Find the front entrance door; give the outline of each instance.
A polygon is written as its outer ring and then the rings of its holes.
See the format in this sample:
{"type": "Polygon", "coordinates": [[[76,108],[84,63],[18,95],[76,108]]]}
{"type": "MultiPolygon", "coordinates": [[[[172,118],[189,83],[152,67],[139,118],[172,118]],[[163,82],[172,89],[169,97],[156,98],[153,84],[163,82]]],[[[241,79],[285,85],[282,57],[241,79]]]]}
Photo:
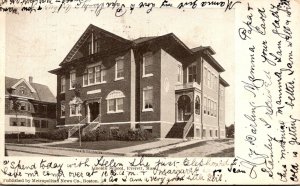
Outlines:
{"type": "Polygon", "coordinates": [[[178,116],[177,121],[188,121],[191,115],[191,100],[188,95],[183,95],[179,97],[178,102],[178,108],[177,106],[178,112],[178,116]]]}
{"type": "Polygon", "coordinates": [[[93,102],[88,104],[89,110],[89,122],[93,122],[99,115],[99,105],[101,105],[97,102],[93,102]]]}

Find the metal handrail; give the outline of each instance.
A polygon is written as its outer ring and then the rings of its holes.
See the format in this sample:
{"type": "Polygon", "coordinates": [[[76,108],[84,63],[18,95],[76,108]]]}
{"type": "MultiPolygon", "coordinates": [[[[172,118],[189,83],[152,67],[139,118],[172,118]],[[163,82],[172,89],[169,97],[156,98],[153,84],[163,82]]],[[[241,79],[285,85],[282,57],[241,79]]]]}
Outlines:
{"type": "Polygon", "coordinates": [[[183,138],[187,138],[186,137],[190,129],[193,125],[193,114],[192,114],[186,124],[183,130],[183,138]]]}

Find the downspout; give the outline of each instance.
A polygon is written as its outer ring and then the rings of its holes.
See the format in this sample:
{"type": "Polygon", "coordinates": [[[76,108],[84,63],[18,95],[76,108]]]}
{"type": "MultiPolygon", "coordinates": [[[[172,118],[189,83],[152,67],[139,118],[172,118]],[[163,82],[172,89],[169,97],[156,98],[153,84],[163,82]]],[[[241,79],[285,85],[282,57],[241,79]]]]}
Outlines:
{"type": "Polygon", "coordinates": [[[200,66],[201,64],[201,102],[200,100],[201,104],[201,122],[200,126],[201,130],[200,135],[201,139],[203,139],[203,113],[204,115],[203,109],[204,105],[203,107],[203,83],[204,85],[203,76],[204,76],[203,71],[203,57],[201,57],[200,66]]]}
{"type": "Polygon", "coordinates": [[[219,75],[218,90],[217,89],[218,93],[218,137],[220,140],[220,75],[219,75]]]}

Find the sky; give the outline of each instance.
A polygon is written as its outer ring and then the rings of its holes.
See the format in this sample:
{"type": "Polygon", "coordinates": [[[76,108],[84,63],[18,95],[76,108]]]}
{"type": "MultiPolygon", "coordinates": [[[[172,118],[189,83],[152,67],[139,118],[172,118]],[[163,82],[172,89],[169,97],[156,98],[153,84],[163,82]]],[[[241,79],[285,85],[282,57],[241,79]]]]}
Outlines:
{"type": "Polygon", "coordinates": [[[227,70],[220,75],[230,84],[225,93],[226,125],[231,125],[234,121],[234,104],[235,98],[234,94],[235,90],[234,81],[235,70],[234,65],[234,11],[229,11],[224,14],[224,9],[191,9],[181,10],[169,8],[170,9],[154,9],[150,14],[146,14],[144,10],[136,10],[131,14],[127,14],[121,17],[115,17],[113,12],[109,10],[103,10],[99,16],[89,12],[73,11],[59,14],[47,12],[18,15],[8,15],[6,18],[6,28],[5,75],[14,78],[23,78],[27,80],[29,76],[33,76],[33,82],[47,85],[56,97],[56,76],[47,71],[60,67],[59,64],[64,58],[88,26],[92,24],[127,39],[134,39],[139,37],[163,35],[172,32],[190,48],[201,46],[211,46],[216,52],[214,58],[227,70]]]}

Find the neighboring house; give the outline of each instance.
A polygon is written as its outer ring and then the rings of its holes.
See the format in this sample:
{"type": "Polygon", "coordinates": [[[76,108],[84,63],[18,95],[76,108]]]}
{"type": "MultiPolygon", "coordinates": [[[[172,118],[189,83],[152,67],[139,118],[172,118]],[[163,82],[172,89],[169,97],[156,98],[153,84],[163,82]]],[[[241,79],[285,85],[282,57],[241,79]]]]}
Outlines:
{"type": "Polygon", "coordinates": [[[56,99],[52,93],[47,86],[40,84],[32,82],[34,78],[30,77],[28,82],[24,79],[18,79],[7,77],[5,77],[5,133],[7,134],[18,133],[33,134],[45,132],[55,128],[56,124],[56,99]],[[17,114],[13,108],[13,97],[20,103],[20,106],[17,112],[17,114]]]}
{"type": "Polygon", "coordinates": [[[78,115],[81,119],[81,124],[86,124],[89,130],[99,127],[106,131],[133,129],[139,128],[150,131],[154,137],[163,138],[169,137],[178,138],[194,137],[192,138],[225,137],[225,126],[224,122],[225,108],[224,87],[229,85],[220,78],[220,73],[225,71],[221,65],[211,56],[215,53],[211,47],[199,47],[192,49],[188,48],[185,44],[172,33],[155,37],[143,37],[133,40],[127,40],[95,26],[91,24],[82,35],[61,63],[59,68],[49,71],[57,76],[57,101],[58,110],[57,119],[59,127],[68,126],[78,127],[78,115]],[[80,110],[69,106],[70,101],[75,98],[73,85],[76,81],[81,85],[80,92],[83,105],[80,110]],[[222,118],[219,118],[219,112],[222,112],[222,118]]]}

